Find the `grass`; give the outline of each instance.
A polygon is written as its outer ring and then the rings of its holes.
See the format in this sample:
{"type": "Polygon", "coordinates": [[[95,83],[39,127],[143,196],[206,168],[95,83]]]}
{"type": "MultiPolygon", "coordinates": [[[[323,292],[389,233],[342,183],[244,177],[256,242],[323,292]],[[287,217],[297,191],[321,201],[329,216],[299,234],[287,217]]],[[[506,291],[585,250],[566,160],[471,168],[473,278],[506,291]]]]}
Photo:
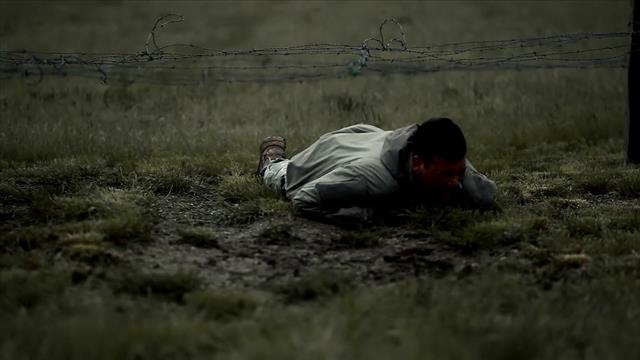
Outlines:
{"type": "Polygon", "coordinates": [[[70,277],[68,273],[61,271],[27,271],[19,269],[10,269],[0,272],[1,296],[0,304],[5,314],[24,308],[31,308],[47,302],[50,298],[54,297],[63,292],[68,282],[70,277]]]}
{"type": "Polygon", "coordinates": [[[374,231],[362,231],[358,232],[352,231],[354,232],[345,232],[336,237],[331,240],[331,245],[333,249],[362,249],[380,246],[381,242],[380,238],[384,235],[374,231]]]}
{"type": "Polygon", "coordinates": [[[197,291],[189,293],[186,297],[186,302],[187,306],[193,308],[199,313],[203,314],[206,318],[218,321],[227,321],[234,320],[238,318],[248,316],[255,312],[261,302],[253,296],[247,294],[227,291],[220,292],[208,291],[197,291]]]}
{"type": "Polygon", "coordinates": [[[197,247],[202,248],[220,248],[218,237],[219,237],[213,229],[205,227],[192,227],[188,228],[184,228],[179,230],[180,239],[178,242],[182,244],[186,244],[197,247]]]}
{"type": "Polygon", "coordinates": [[[259,234],[257,239],[258,243],[266,245],[291,245],[297,242],[303,241],[296,235],[292,233],[292,226],[288,224],[278,224],[269,227],[264,230],[259,234]]]}
{"type": "Polygon", "coordinates": [[[189,292],[199,289],[202,281],[196,274],[186,272],[166,273],[146,273],[126,270],[109,279],[113,284],[114,291],[118,293],[122,293],[139,296],[154,296],[173,301],[180,302],[184,301],[184,296],[189,292]]]}
{"type": "MultiPolygon", "coordinates": [[[[310,83],[161,86],[62,78],[29,85],[20,79],[2,79],[0,98],[0,359],[304,358],[446,358],[450,359],[513,358],[532,359],[637,358],[640,317],[640,206],[640,167],[623,164],[626,75],[625,69],[552,69],[535,71],[448,72],[416,76],[359,77],[310,83]],[[297,153],[325,132],[363,121],[389,130],[434,116],[450,116],[460,123],[468,138],[470,161],[498,183],[498,208],[488,211],[420,208],[370,228],[348,231],[297,220],[290,203],[267,191],[254,177],[258,143],[265,135],[285,135],[289,154],[297,153]],[[407,253],[415,261],[431,261],[419,277],[402,272],[378,279],[377,267],[409,268],[417,264],[388,264],[389,255],[407,253]],[[224,267],[231,260],[265,265],[236,277],[224,267]],[[244,279],[260,277],[262,286],[247,287],[244,279]],[[342,259],[327,269],[331,257],[342,259]]],[[[568,32],[626,31],[630,10],[626,2],[400,2],[319,2],[227,3],[1,3],[0,48],[51,51],[139,52],[157,15],[169,12],[183,13],[186,22],[163,28],[160,42],[190,42],[214,48],[254,48],[309,43],[358,43],[376,32],[381,19],[394,15],[404,24],[410,46],[457,41],[500,39],[568,32]]]]}
{"type": "Polygon", "coordinates": [[[461,251],[464,253],[471,253],[478,250],[513,244],[522,241],[526,238],[526,230],[520,224],[502,221],[482,223],[467,228],[462,231],[446,231],[436,234],[436,239],[444,244],[461,251]]]}
{"type": "Polygon", "coordinates": [[[285,303],[289,303],[304,302],[326,298],[346,291],[354,287],[353,280],[347,275],[337,273],[329,271],[323,271],[306,274],[298,278],[274,285],[275,292],[280,295],[285,303]]]}

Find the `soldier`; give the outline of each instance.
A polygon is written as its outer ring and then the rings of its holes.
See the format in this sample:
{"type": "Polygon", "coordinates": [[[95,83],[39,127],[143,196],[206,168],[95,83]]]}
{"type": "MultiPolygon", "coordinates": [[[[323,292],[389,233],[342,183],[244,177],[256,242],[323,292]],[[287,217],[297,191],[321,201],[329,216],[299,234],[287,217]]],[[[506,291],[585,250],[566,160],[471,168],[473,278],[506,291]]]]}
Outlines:
{"type": "Polygon", "coordinates": [[[301,215],[340,224],[365,223],[371,221],[374,216],[393,208],[421,205],[434,206],[456,206],[484,208],[493,206],[496,189],[495,183],[477,171],[465,157],[467,149],[465,137],[458,125],[448,118],[434,118],[421,123],[389,131],[365,124],[357,124],[322,135],[316,142],[290,159],[285,156],[286,144],[285,139],[279,136],[268,137],[260,144],[260,158],[257,174],[267,187],[281,194],[292,202],[301,215]]]}

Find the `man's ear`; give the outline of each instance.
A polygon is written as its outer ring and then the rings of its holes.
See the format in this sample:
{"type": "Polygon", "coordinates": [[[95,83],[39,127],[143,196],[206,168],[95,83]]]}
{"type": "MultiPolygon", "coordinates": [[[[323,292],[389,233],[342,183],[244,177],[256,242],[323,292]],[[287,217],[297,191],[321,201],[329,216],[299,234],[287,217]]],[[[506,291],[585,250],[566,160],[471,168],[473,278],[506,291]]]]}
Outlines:
{"type": "Polygon", "coordinates": [[[416,155],[412,155],[411,162],[411,168],[413,172],[417,172],[421,171],[424,168],[425,164],[423,160],[420,156],[416,155]]]}

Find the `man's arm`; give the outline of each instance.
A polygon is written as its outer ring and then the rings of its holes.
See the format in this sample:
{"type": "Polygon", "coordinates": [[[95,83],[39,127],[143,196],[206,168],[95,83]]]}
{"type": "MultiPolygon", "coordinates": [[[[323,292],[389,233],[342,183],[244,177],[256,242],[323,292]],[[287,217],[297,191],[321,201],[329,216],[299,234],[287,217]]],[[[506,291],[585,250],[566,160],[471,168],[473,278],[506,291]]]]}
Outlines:
{"type": "Polygon", "coordinates": [[[462,187],[467,199],[473,207],[485,208],[493,206],[495,202],[495,196],[497,189],[496,183],[488,178],[488,177],[476,170],[474,166],[467,160],[465,173],[463,178],[462,187]]]}
{"type": "Polygon", "coordinates": [[[341,225],[351,225],[369,222],[373,216],[373,209],[366,179],[353,168],[348,166],[335,170],[314,181],[303,186],[291,199],[294,206],[303,216],[319,220],[323,220],[341,225]]]}

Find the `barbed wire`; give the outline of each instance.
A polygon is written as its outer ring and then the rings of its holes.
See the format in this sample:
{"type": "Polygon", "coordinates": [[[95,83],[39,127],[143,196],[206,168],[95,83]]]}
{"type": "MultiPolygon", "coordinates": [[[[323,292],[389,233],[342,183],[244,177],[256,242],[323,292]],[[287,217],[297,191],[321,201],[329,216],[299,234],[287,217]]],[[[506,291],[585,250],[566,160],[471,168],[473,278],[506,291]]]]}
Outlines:
{"type": "Polygon", "coordinates": [[[632,32],[589,32],[556,34],[536,37],[457,42],[416,46],[408,46],[405,30],[397,19],[389,18],[380,23],[377,36],[366,37],[360,45],[317,43],[278,47],[243,49],[214,49],[186,43],[158,44],[157,31],[167,25],[184,21],[182,15],[168,14],[157,19],[147,37],[143,51],[136,53],[49,52],[16,50],[0,50],[0,78],[23,78],[30,82],[39,82],[48,76],[97,78],[104,83],[114,82],[186,85],[222,82],[227,83],[261,83],[291,81],[303,81],[373,75],[416,74],[444,71],[508,69],[515,70],[566,68],[627,67],[632,32]],[[385,36],[385,29],[394,24],[398,32],[394,36],[385,36]]]}

